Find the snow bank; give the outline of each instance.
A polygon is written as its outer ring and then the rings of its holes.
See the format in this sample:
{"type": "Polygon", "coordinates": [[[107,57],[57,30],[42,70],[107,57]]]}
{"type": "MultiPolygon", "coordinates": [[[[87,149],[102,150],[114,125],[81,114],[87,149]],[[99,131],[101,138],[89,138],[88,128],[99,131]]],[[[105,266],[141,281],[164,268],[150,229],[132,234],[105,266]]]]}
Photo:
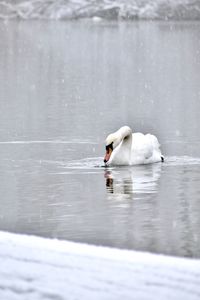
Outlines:
{"type": "Polygon", "coordinates": [[[178,258],[139,252],[107,248],[75,243],[66,241],[53,240],[30,236],[12,234],[0,231],[0,299],[4,299],[8,300],[15,299],[25,300],[50,299],[58,300],[67,299],[88,299],[98,300],[109,299],[135,299],[139,300],[144,299],[170,299],[193,300],[200,299],[200,260],[178,258]]]}
{"type": "Polygon", "coordinates": [[[9,18],[36,19],[69,19],[90,18],[94,18],[94,20],[100,20],[101,18],[110,19],[125,19],[129,20],[136,19],[162,19],[166,20],[170,19],[177,20],[200,20],[200,0],[149,0],[100,0],[102,1],[94,0],[19,0],[15,1],[11,0],[0,0],[0,18],[6,19],[9,18]]]}

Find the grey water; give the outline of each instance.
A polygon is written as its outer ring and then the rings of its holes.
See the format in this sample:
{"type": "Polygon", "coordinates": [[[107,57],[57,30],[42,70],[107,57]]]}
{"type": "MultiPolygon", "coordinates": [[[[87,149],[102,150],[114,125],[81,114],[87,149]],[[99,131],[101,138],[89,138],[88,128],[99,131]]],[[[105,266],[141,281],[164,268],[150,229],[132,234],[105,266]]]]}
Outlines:
{"type": "Polygon", "coordinates": [[[131,249],[181,256],[200,257],[200,90],[200,22],[130,22],[79,20],[81,21],[32,21],[4,20],[0,24],[0,230],[31,234],[107,246],[131,249]],[[129,125],[135,132],[152,133],[158,137],[166,162],[151,165],[103,168],[103,159],[105,148],[104,141],[106,136],[124,125],[129,125]]]}

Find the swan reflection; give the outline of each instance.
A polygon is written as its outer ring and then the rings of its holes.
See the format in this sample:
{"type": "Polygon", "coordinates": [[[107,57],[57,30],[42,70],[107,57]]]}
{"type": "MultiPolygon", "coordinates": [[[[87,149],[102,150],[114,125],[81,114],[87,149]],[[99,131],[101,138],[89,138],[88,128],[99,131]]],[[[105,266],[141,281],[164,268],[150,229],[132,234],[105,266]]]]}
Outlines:
{"type": "Polygon", "coordinates": [[[139,197],[140,194],[148,194],[157,193],[158,179],[160,178],[161,168],[162,167],[160,163],[156,164],[127,167],[122,167],[110,169],[106,169],[104,176],[106,180],[106,189],[109,194],[122,195],[136,195],[139,197]]]}

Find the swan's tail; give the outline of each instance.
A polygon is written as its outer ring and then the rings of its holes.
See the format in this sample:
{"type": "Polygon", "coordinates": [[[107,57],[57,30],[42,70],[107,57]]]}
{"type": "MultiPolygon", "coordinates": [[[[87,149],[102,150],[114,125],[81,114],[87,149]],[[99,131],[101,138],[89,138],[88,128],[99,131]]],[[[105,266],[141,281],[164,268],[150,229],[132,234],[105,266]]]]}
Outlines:
{"type": "Polygon", "coordinates": [[[149,141],[151,145],[152,149],[152,161],[156,161],[160,162],[158,161],[164,162],[164,157],[161,152],[160,147],[160,145],[158,141],[157,137],[151,134],[147,134],[146,137],[149,141]]]}

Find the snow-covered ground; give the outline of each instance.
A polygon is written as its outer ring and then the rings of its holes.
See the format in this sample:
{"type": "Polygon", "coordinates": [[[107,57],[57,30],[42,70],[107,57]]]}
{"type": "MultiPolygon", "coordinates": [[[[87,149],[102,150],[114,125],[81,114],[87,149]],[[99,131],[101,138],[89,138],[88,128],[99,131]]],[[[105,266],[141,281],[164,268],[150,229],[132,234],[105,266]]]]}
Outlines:
{"type": "Polygon", "coordinates": [[[61,241],[29,236],[0,232],[0,299],[5,300],[18,299],[23,300],[36,299],[50,299],[54,300],[71,299],[90,299],[94,300],[113,299],[135,299],[139,300],[144,299],[168,299],[193,300],[200,299],[200,260],[170,257],[139,252],[107,248],[75,243],[66,241],[61,241]]]}
{"type": "Polygon", "coordinates": [[[19,0],[15,1],[11,0],[0,0],[0,18],[6,19],[9,18],[36,19],[69,19],[90,18],[94,18],[94,20],[99,20],[99,18],[112,19],[156,19],[169,20],[167,19],[180,20],[200,20],[200,4],[199,0],[123,0],[60,0],[19,0]]]}

